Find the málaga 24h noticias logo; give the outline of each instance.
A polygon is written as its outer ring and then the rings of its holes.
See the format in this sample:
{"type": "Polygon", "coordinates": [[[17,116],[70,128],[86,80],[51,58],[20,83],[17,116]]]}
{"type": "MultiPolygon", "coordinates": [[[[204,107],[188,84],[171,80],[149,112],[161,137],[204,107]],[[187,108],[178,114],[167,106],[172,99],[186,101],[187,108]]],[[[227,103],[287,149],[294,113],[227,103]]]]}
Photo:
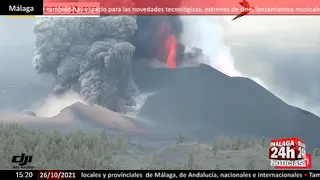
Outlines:
{"type": "Polygon", "coordinates": [[[283,138],[279,139],[275,139],[270,141],[269,153],[270,165],[271,166],[276,168],[277,169],[311,169],[312,165],[312,158],[311,154],[306,154],[306,146],[304,142],[298,138],[283,138]]]}

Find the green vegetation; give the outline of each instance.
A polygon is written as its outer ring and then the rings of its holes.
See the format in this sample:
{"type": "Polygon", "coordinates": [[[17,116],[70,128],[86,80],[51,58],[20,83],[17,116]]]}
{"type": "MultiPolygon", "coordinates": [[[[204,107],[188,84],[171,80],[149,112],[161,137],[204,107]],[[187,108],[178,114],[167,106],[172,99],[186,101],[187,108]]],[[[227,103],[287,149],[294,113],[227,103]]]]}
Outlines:
{"type": "Polygon", "coordinates": [[[190,169],[191,170],[196,169],[197,165],[196,166],[194,155],[193,154],[189,154],[188,162],[187,166],[189,170],[190,169]]]}
{"type": "Polygon", "coordinates": [[[231,145],[231,149],[233,150],[237,150],[237,151],[241,149],[242,142],[240,137],[238,137],[233,141],[235,142],[231,145]]]}
{"type": "MultiPolygon", "coordinates": [[[[119,133],[112,139],[105,129],[99,134],[94,134],[86,133],[80,130],[68,133],[62,133],[58,131],[43,131],[26,129],[17,124],[4,124],[0,122],[0,169],[12,169],[12,156],[20,155],[22,153],[33,156],[33,161],[31,165],[38,169],[102,169],[106,170],[111,169],[134,169],[134,165],[136,169],[157,170],[174,170],[199,169],[204,164],[198,164],[203,161],[202,153],[207,153],[205,158],[211,159],[215,169],[230,167],[231,169],[231,165],[219,164],[226,159],[232,163],[237,154],[241,154],[247,152],[255,152],[256,147],[266,146],[263,149],[267,150],[268,145],[263,137],[261,140],[250,140],[244,141],[239,138],[231,140],[226,137],[217,137],[212,146],[203,144],[187,142],[182,134],[177,137],[176,142],[173,142],[172,150],[166,148],[155,152],[153,151],[148,152],[144,151],[145,145],[139,141],[133,144],[130,134],[119,133]],[[168,158],[176,157],[176,155],[172,156],[170,154],[177,150],[185,157],[177,157],[178,161],[171,161],[175,163],[167,163],[168,158]],[[136,159],[139,164],[130,164],[130,159],[136,159]],[[223,155],[226,158],[220,160],[223,155]],[[127,161],[124,166],[123,161],[127,161]]],[[[259,162],[254,154],[250,154],[244,169],[252,170],[258,168],[259,162]]],[[[316,149],[312,152],[314,156],[320,156],[320,149],[316,149]]],[[[231,164],[236,168],[236,164],[231,164]]]]}
{"type": "Polygon", "coordinates": [[[320,156],[320,148],[317,148],[313,150],[313,155],[316,156],[320,156]]]}
{"type": "Polygon", "coordinates": [[[101,136],[87,134],[81,131],[74,132],[67,134],[63,134],[58,131],[44,132],[36,130],[28,130],[17,124],[12,124],[6,125],[2,123],[0,125],[0,169],[12,169],[11,157],[25,153],[28,155],[33,155],[33,160],[32,165],[37,169],[116,169],[117,167],[112,158],[112,151],[122,147],[121,140],[111,141],[108,137],[106,131],[102,131],[101,136]]]}
{"type": "Polygon", "coordinates": [[[254,158],[250,157],[248,160],[248,164],[246,166],[248,171],[249,170],[254,170],[255,166],[255,163],[254,158]]]}
{"type": "Polygon", "coordinates": [[[212,148],[212,149],[214,156],[216,156],[219,149],[219,146],[216,144],[214,144],[212,148]]]}
{"type": "Polygon", "coordinates": [[[184,138],[183,134],[180,134],[177,138],[177,142],[175,143],[179,144],[183,143],[185,138],[184,138]]]}
{"type": "Polygon", "coordinates": [[[221,170],[219,162],[218,164],[217,162],[215,170],[221,170]]]}
{"type": "MultiPolygon", "coordinates": [[[[33,156],[33,160],[31,165],[38,169],[101,169],[106,170],[115,169],[119,169],[122,167],[114,160],[117,151],[120,151],[126,148],[131,142],[131,135],[126,136],[120,133],[114,138],[110,138],[106,130],[104,130],[98,135],[87,133],[80,130],[64,134],[56,130],[54,131],[49,131],[31,130],[23,128],[23,126],[16,124],[5,124],[1,121],[0,126],[0,169],[12,169],[13,165],[11,161],[12,156],[20,155],[22,153],[33,156]]],[[[185,164],[181,163],[175,164],[157,163],[156,155],[155,153],[151,164],[140,168],[149,170],[156,169],[181,170],[189,168],[187,166],[188,158],[185,164]]],[[[139,150],[143,147],[140,140],[136,145],[139,150]]],[[[183,140],[183,136],[182,135],[180,139],[181,144],[183,140]]]]}
{"type": "Polygon", "coordinates": [[[266,141],[264,137],[262,137],[261,140],[261,146],[264,147],[266,146],[266,141]]]}

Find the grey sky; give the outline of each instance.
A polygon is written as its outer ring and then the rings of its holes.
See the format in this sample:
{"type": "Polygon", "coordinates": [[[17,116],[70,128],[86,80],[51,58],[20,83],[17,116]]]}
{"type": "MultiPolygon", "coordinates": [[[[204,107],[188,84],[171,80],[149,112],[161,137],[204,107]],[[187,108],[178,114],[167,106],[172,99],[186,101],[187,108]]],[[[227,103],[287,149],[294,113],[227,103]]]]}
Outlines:
{"type": "Polygon", "coordinates": [[[15,46],[32,45],[32,38],[33,40],[32,31],[32,25],[34,21],[34,19],[24,19],[0,17],[0,46],[6,45],[15,46]]]}
{"type": "Polygon", "coordinates": [[[0,62],[0,110],[23,110],[28,107],[33,103],[43,100],[51,90],[51,86],[50,81],[46,80],[35,72],[32,66],[33,50],[33,39],[32,28],[34,19],[15,19],[0,17],[0,55],[1,53],[0,62]]]}

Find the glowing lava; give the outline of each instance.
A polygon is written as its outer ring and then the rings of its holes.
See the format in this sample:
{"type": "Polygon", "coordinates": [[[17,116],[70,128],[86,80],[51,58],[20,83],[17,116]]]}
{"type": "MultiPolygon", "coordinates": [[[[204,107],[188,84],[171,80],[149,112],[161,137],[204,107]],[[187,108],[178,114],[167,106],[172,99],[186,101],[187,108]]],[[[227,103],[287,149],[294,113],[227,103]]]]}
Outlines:
{"type": "Polygon", "coordinates": [[[167,38],[166,42],[166,46],[168,50],[167,59],[166,58],[167,67],[170,68],[176,68],[176,58],[177,50],[176,52],[177,46],[177,42],[176,38],[174,34],[172,34],[167,38]]]}
{"type": "Polygon", "coordinates": [[[158,30],[156,44],[156,49],[157,55],[156,55],[159,60],[166,62],[168,68],[175,68],[177,67],[176,63],[177,51],[177,40],[175,35],[172,30],[172,29],[165,19],[162,19],[162,21],[160,21],[160,27],[158,30]]]}

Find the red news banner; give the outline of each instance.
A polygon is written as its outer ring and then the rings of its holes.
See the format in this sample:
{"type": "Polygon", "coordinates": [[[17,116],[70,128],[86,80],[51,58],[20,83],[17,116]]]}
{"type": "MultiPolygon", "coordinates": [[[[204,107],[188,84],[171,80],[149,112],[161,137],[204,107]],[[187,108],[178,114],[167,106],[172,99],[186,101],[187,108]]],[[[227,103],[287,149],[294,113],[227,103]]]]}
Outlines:
{"type": "Polygon", "coordinates": [[[248,15],[320,15],[320,0],[79,0],[44,0],[44,15],[100,15],[104,14],[113,15],[236,15],[249,10],[248,15]],[[242,4],[245,1],[247,5],[242,4]]]}

